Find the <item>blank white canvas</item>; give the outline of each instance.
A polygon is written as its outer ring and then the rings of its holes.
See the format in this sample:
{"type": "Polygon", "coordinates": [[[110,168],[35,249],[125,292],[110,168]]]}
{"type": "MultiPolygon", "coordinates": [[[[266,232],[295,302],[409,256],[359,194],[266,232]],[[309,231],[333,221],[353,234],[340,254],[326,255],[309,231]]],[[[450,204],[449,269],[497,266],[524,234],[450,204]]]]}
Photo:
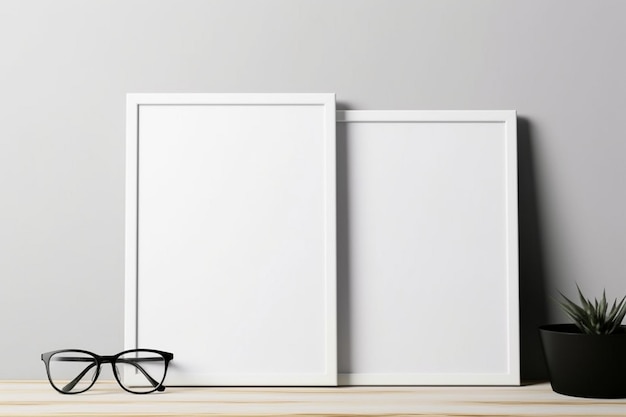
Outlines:
{"type": "Polygon", "coordinates": [[[335,134],[334,95],[225,94],[221,95],[129,95],[129,219],[127,263],[127,347],[151,347],[173,352],[175,357],[165,383],[175,385],[336,385],[335,134]]]}
{"type": "Polygon", "coordinates": [[[517,185],[515,113],[511,111],[487,112],[410,112],[338,111],[338,137],[339,361],[340,383],[359,385],[519,384],[517,236],[517,185]]]}

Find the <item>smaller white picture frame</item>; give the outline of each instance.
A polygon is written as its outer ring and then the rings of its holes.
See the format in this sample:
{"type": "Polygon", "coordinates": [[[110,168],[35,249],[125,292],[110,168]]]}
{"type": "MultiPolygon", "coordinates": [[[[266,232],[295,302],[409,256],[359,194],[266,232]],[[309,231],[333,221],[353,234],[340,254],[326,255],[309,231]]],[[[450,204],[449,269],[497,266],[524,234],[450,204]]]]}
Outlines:
{"type": "Polygon", "coordinates": [[[339,385],[520,385],[519,336],[516,111],[338,111],[338,221],[339,385]]]}
{"type": "Polygon", "coordinates": [[[125,349],[152,348],[174,353],[165,385],[176,386],[334,386],[337,380],[336,312],[335,94],[131,94],[127,95],[125,349]]]}

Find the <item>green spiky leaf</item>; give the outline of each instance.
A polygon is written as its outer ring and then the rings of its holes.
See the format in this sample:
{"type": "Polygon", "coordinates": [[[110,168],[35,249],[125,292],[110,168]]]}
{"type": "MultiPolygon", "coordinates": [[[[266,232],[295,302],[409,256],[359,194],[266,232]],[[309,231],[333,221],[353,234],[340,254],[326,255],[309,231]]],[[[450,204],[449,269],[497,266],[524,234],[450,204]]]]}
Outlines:
{"type": "Polygon", "coordinates": [[[604,291],[600,300],[596,299],[592,302],[584,296],[578,285],[577,286],[578,295],[580,300],[580,305],[574,302],[563,294],[559,292],[562,298],[559,302],[565,313],[572,319],[574,323],[583,333],[592,334],[609,334],[613,333],[619,329],[623,320],[626,315],[626,296],[619,302],[615,299],[610,309],[606,299],[606,292],[604,291]]]}

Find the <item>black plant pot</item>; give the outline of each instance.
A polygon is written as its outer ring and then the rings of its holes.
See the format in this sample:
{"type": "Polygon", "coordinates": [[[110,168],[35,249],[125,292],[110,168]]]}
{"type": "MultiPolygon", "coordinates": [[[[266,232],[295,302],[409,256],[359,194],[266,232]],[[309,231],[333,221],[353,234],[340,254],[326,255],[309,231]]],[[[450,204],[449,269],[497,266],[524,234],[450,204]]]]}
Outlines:
{"type": "Polygon", "coordinates": [[[581,333],[574,324],[554,324],[539,327],[546,362],[552,388],[555,392],[571,396],[593,398],[626,398],[626,332],[623,327],[616,333],[609,335],[589,335],[581,333]]]}

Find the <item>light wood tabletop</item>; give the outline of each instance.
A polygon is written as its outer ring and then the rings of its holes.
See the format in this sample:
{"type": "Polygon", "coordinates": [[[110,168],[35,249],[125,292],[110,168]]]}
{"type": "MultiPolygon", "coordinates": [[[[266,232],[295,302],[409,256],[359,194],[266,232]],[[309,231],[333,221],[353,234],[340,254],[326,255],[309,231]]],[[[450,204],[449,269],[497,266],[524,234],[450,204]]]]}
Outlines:
{"type": "Polygon", "coordinates": [[[115,382],[98,381],[90,391],[76,395],[63,395],[56,392],[44,381],[0,381],[0,416],[237,416],[382,416],[386,417],[405,416],[545,416],[626,416],[626,400],[605,400],[574,398],[554,393],[546,382],[518,387],[354,387],[320,388],[254,388],[170,387],[163,392],[146,395],[135,395],[124,392],[115,382]]]}

